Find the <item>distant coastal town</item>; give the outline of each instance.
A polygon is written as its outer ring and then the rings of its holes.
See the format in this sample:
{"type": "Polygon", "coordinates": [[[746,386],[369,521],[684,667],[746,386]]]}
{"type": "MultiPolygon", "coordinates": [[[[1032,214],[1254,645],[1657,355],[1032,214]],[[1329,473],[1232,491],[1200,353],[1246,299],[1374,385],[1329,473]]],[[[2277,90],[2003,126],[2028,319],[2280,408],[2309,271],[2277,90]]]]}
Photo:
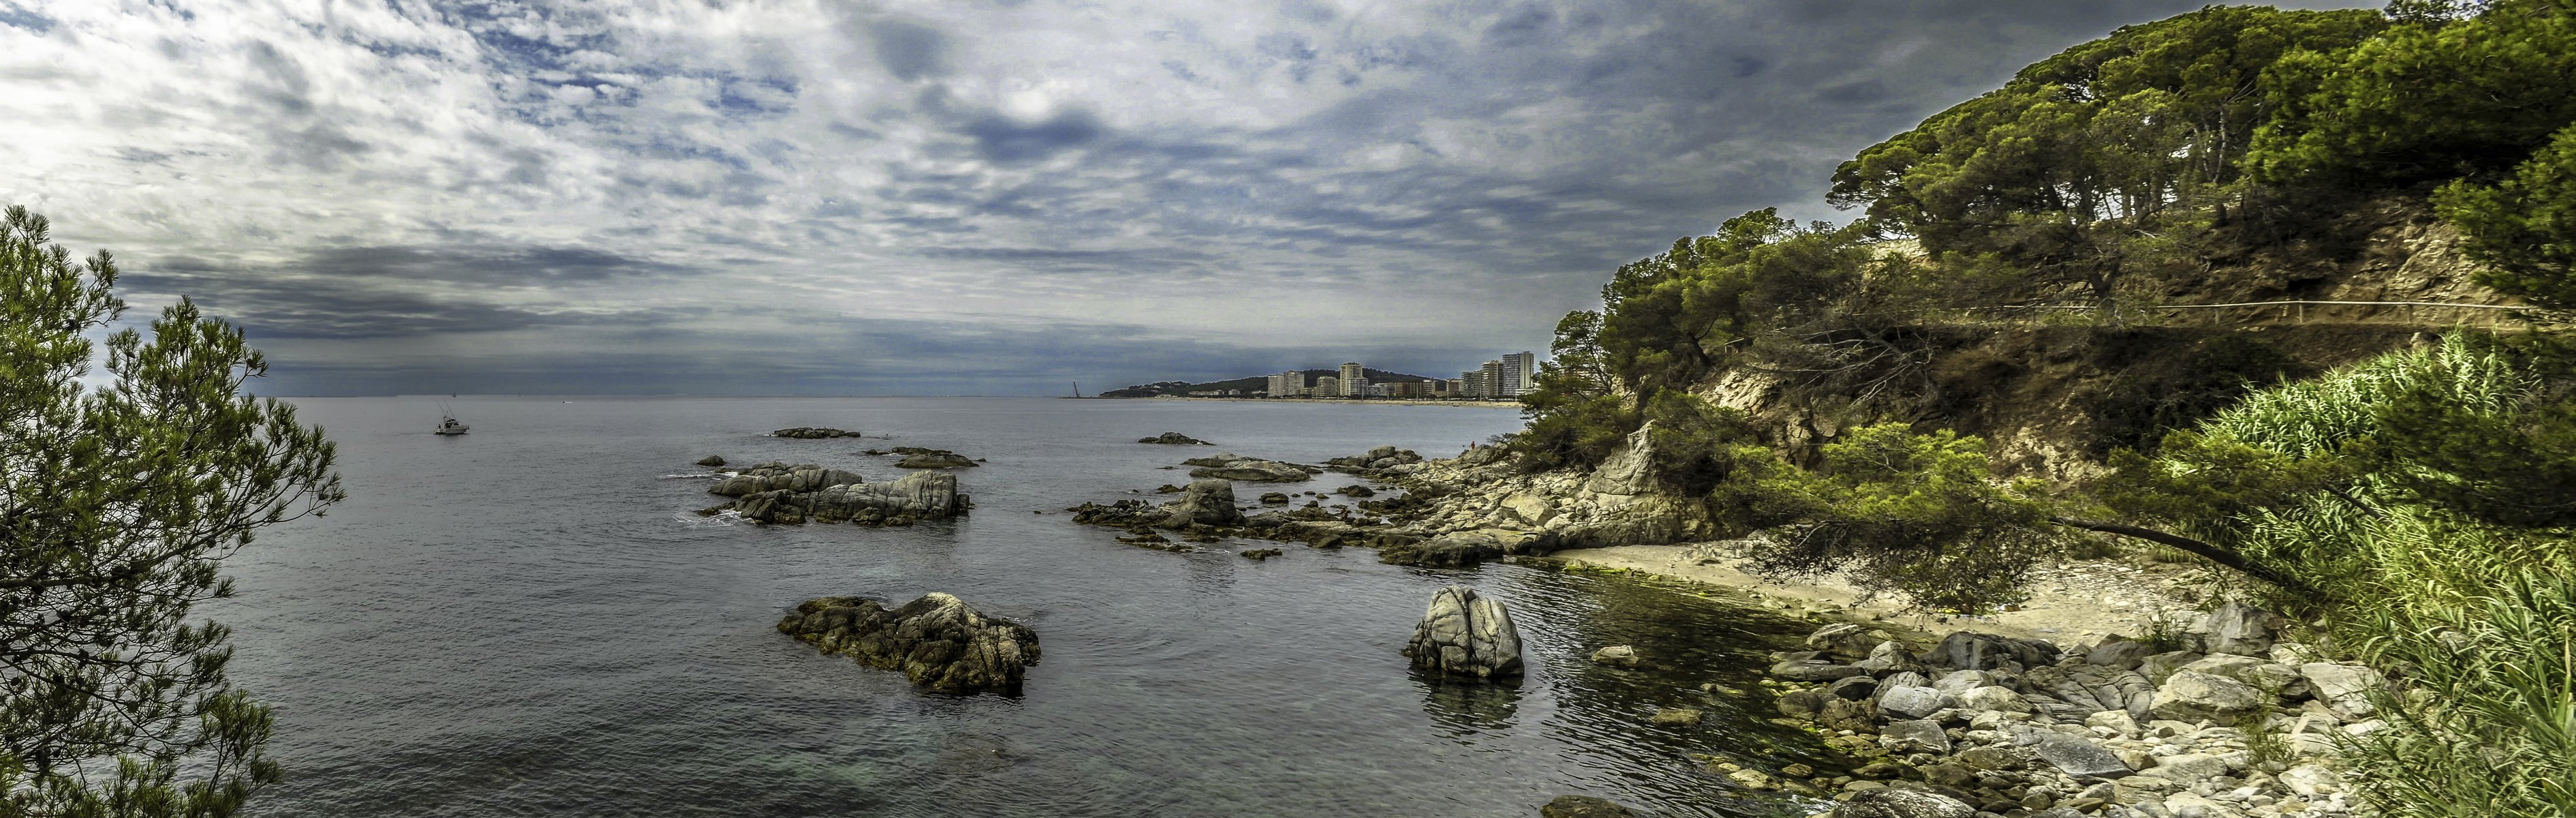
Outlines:
{"type": "Polygon", "coordinates": [[[1201,383],[1170,381],[1130,385],[1098,394],[1103,398],[1181,397],[1256,399],[1283,398],[1450,400],[1510,401],[1519,398],[1532,384],[1537,362],[1534,353],[1523,351],[1484,362],[1478,368],[1460,372],[1458,378],[1438,378],[1369,368],[1358,362],[1345,362],[1337,368],[1295,369],[1267,375],[1201,383]]]}

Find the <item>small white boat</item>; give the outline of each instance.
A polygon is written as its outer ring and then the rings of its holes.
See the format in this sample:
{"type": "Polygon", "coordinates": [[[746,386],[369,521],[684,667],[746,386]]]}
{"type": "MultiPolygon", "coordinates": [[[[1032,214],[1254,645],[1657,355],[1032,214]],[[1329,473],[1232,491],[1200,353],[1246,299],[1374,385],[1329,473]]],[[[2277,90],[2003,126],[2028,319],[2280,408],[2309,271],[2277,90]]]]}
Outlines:
{"type": "Polygon", "coordinates": [[[468,433],[470,427],[451,416],[444,416],[440,424],[434,429],[433,434],[440,435],[463,435],[468,433]]]}

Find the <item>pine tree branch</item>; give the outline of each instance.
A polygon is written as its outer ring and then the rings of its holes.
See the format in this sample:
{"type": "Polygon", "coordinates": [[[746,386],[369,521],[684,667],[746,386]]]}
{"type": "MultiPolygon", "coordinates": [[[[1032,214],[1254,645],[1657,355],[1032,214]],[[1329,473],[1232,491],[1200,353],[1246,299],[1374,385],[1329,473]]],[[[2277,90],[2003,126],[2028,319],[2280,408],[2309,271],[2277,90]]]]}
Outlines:
{"type": "Polygon", "coordinates": [[[2122,524],[2052,516],[2049,521],[2063,526],[2142,539],[2176,548],[2208,559],[2218,564],[2275,585],[2300,596],[2319,601],[2332,601],[2332,596],[2305,582],[2232,550],[2206,542],[2161,531],[2122,524]]]}

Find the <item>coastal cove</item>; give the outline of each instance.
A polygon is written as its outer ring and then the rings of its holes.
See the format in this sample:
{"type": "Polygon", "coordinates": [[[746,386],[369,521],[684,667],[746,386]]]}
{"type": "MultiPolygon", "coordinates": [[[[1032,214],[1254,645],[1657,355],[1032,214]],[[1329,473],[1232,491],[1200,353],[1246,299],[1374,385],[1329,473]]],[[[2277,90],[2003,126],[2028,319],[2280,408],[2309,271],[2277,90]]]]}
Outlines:
{"type": "MultiPolygon", "coordinates": [[[[1233,552],[1275,543],[1226,542],[1186,555],[1126,546],[1110,530],[1072,524],[1067,506],[1142,497],[1185,476],[1163,468],[1217,450],[1311,464],[1388,444],[1440,457],[1519,425],[1516,413],[1419,412],[1392,405],[1021,398],[462,398],[447,401],[474,434],[433,437],[434,401],[402,398],[296,400],[339,444],[352,499],[324,518],[272,531],[227,565],[241,592],[205,611],[237,629],[236,679],[279,708],[272,753],[289,775],[252,807],[259,816],[462,816],[575,812],[590,815],[1527,815],[1558,794],[1597,795],[1664,816],[1804,815],[1813,805],[1730,788],[1706,766],[1711,756],[1762,769],[1827,762],[1810,735],[1763,721],[1777,714],[1755,689],[1772,651],[1793,647],[1815,624],[1622,577],[1497,563],[1456,571],[1382,565],[1370,549],[1288,549],[1260,563],[1233,552]],[[1046,646],[1020,697],[940,695],[777,633],[778,616],[807,599],[846,594],[898,601],[945,591],[1037,630],[1046,646]],[[943,448],[986,461],[956,477],[975,508],[965,517],[904,527],[754,526],[691,514],[716,499],[700,457],[821,464],[885,482],[902,476],[893,459],[859,452],[898,446],[943,448]],[[1441,685],[1409,672],[1401,651],[1433,593],[1456,582],[1508,603],[1526,644],[1530,676],[1516,688],[1441,685]],[[766,432],[801,425],[863,430],[866,439],[780,439],[766,432]],[[1592,663],[1594,649],[1633,644],[1646,660],[1634,669],[1592,663]],[[1170,430],[1202,438],[1217,448],[1139,445],[1135,439],[1170,430]],[[1649,724],[1669,706],[1704,710],[1698,726],[1649,724]]],[[[1331,475],[1287,488],[1321,491],[1355,480],[1331,475]]]]}

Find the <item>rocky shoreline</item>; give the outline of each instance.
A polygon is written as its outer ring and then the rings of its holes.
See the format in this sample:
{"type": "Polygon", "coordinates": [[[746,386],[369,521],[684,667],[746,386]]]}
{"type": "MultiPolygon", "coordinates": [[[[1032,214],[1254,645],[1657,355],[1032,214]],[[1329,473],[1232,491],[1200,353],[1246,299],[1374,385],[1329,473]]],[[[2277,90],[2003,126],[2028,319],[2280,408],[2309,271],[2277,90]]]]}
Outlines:
{"type": "MultiPolygon", "coordinates": [[[[1850,761],[1848,770],[1820,771],[1801,764],[1772,771],[1712,761],[1709,772],[1741,788],[1815,799],[1834,818],[2275,818],[2372,814],[2337,770],[2347,741],[2385,727],[2374,707],[2389,685],[2378,672],[2282,636],[2278,616],[2231,602],[2201,617],[2165,644],[2145,642],[2158,616],[2194,604],[2179,568],[2104,563],[2105,567],[2057,566],[2040,574],[2051,616],[2018,620],[2011,634],[1951,629],[1934,632],[1901,626],[1894,611],[1871,614],[1864,599],[1794,585],[1756,591],[1748,574],[1724,585],[1752,594],[1757,605],[1834,622],[1810,636],[1808,650],[1774,654],[1769,685],[1780,722],[1811,731],[1850,761]]],[[[1453,460],[1428,460],[1387,447],[1322,466],[1279,464],[1261,470],[1352,473],[1403,493],[1384,500],[1360,500],[1355,507],[1278,509],[1287,494],[1264,493],[1259,505],[1237,507],[1229,471],[1244,463],[1276,463],[1226,454],[1192,461],[1200,478],[1162,506],[1135,499],[1075,507],[1076,522],[1128,528],[1131,544],[1195,551],[1164,534],[1206,544],[1228,537],[1305,543],[1313,548],[1376,547],[1381,561],[1411,566],[1468,568],[1483,560],[1544,557],[1574,549],[1574,563],[1631,550],[1666,558],[1658,565],[1639,554],[1627,567],[1685,581],[1704,581],[1734,556],[1725,544],[1701,541],[1712,529],[1704,511],[1672,499],[1644,465],[1652,455],[1641,433],[1594,473],[1519,473],[1495,449],[1474,449],[1453,460]]],[[[1419,670],[1450,678],[1509,679],[1517,669],[1518,632],[1491,602],[1458,585],[1441,593],[1405,651],[1419,670]],[[1482,659],[1510,644],[1509,667],[1482,659]]],[[[1669,708],[1655,719],[1696,717],[1690,708],[1669,708]]],[[[1586,810],[1619,808],[1590,798],[1580,804],[1586,810]]],[[[1922,616],[1925,630],[1951,618],[1922,616]]]]}
{"type": "Polygon", "coordinates": [[[2277,616],[2232,602],[2213,611],[2167,648],[2115,635],[2081,648],[1969,631],[1953,632],[1919,655],[1888,632],[1853,623],[1830,624],[1808,637],[1808,650],[1775,655],[1776,707],[1786,720],[1822,733],[1827,744],[1864,763],[1844,775],[1800,770],[1783,781],[1756,774],[1736,779],[1749,787],[1835,798],[1835,818],[2110,817],[2121,818],[2255,818],[2286,815],[2368,815],[2336,768],[2342,741],[2385,728],[2374,701],[2389,690],[2386,679],[2367,666],[2331,661],[2318,647],[2280,639],[2277,616]]]}

